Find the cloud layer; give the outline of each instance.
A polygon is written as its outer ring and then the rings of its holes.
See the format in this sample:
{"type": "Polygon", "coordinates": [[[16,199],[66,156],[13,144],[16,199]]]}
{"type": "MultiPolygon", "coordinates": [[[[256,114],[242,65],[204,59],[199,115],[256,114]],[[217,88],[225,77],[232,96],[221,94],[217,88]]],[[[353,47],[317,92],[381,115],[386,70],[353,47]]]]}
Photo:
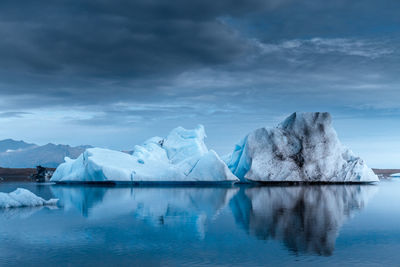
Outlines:
{"type": "MultiPolygon", "coordinates": [[[[400,3],[395,0],[371,1],[350,1],[338,0],[327,3],[315,0],[301,1],[288,0],[214,1],[192,1],[118,0],[114,1],[64,0],[13,1],[4,0],[0,4],[0,122],[5,126],[0,137],[14,137],[34,142],[85,143],[116,148],[127,148],[153,134],[163,135],[178,124],[191,128],[200,122],[211,128],[209,142],[221,151],[227,152],[234,142],[252,128],[265,125],[273,125],[292,111],[325,110],[333,113],[340,133],[352,145],[360,134],[360,122],[367,118],[371,126],[383,120],[397,129],[400,104],[399,50],[400,18],[397,13],[400,3]]],[[[394,136],[388,130],[371,127],[366,130],[373,135],[368,141],[394,136]]]]}

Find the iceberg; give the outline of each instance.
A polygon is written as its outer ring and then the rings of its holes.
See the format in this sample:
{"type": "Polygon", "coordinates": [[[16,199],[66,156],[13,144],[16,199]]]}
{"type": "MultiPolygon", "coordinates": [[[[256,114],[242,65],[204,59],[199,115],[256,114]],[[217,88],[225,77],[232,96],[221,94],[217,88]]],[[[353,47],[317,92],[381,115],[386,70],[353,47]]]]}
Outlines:
{"type": "Polygon", "coordinates": [[[347,148],[341,144],[334,129],[331,124],[332,120],[330,114],[325,112],[301,113],[296,112],[291,115],[275,128],[271,129],[261,128],[250,133],[236,145],[232,154],[224,159],[232,172],[242,181],[275,182],[375,182],[380,180],[361,158],[357,157],[347,148]]]}
{"type": "Polygon", "coordinates": [[[21,188],[19,188],[14,191],[10,193],[4,193],[0,192],[0,208],[4,209],[21,207],[35,207],[49,205],[56,205],[58,201],[58,199],[51,199],[47,201],[31,192],[29,190],[21,188]]]}
{"type": "Polygon", "coordinates": [[[65,158],[65,163],[61,164],[56,170],[51,179],[54,182],[128,182],[132,183],[161,182],[205,182],[220,183],[225,182],[231,183],[238,180],[232,173],[227,166],[224,161],[220,159],[216,152],[212,150],[208,150],[204,142],[206,135],[203,125],[199,125],[196,129],[188,130],[181,127],[175,128],[171,132],[166,138],[156,137],[151,138],[141,145],[135,146],[132,154],[100,148],[89,148],[75,160],[65,158]]]}

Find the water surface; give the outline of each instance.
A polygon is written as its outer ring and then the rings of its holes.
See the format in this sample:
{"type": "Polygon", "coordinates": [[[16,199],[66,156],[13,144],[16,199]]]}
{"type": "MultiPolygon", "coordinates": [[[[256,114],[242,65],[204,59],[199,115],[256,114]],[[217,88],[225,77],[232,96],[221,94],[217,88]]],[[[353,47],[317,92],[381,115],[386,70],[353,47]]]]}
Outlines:
{"type": "Polygon", "coordinates": [[[231,187],[115,187],[40,185],[25,183],[0,183],[0,191],[9,192],[19,187],[24,187],[47,199],[53,197],[61,199],[59,207],[53,208],[44,207],[0,210],[0,265],[30,266],[45,265],[72,266],[92,265],[105,266],[126,266],[139,265],[154,266],[183,265],[198,266],[203,265],[248,266],[277,265],[288,266],[336,265],[340,264],[366,266],[397,265],[400,259],[400,180],[393,180],[374,185],[266,186],[262,187],[241,186],[231,187]]]}

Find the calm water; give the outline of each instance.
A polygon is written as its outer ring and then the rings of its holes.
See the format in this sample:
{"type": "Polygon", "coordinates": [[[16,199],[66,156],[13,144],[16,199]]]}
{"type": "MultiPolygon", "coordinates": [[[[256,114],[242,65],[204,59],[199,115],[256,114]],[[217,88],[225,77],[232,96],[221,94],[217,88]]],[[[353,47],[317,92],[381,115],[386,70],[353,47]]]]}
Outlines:
{"type": "Polygon", "coordinates": [[[284,265],[308,266],[335,265],[386,266],[400,264],[400,179],[373,185],[289,186],[210,188],[165,188],[93,187],[21,184],[0,184],[0,191],[9,192],[18,187],[24,187],[45,198],[55,197],[60,199],[60,206],[56,208],[39,208],[0,210],[0,265],[34,266],[39,265],[75,266],[80,265],[138,266],[215,265],[237,266],[284,265]]]}

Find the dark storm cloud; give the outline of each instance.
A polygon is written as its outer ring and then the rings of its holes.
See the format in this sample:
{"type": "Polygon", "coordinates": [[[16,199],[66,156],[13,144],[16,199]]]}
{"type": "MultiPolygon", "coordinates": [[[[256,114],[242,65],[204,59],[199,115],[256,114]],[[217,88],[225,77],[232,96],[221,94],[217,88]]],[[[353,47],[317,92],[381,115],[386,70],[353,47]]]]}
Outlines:
{"type": "Polygon", "coordinates": [[[399,66],[398,35],[399,17],[395,14],[398,9],[399,1],[347,1],[339,0],[330,2],[313,0],[301,1],[284,0],[218,1],[139,1],[40,0],[36,1],[0,1],[0,101],[6,99],[1,104],[0,109],[6,112],[20,106],[28,110],[38,108],[71,109],[97,113],[75,120],[81,123],[103,124],[136,120],[166,119],[180,117],[225,116],[226,112],[264,114],[270,108],[280,109],[294,100],[299,108],[306,108],[310,103],[306,97],[336,96],[338,91],[352,97],[339,100],[337,106],[361,102],[363,107],[382,108],[398,107],[391,102],[399,94],[392,89],[400,82],[395,73],[399,66]],[[391,95],[389,100],[380,102],[380,107],[371,99],[357,93],[361,90],[372,92],[378,88],[383,95],[391,95]],[[153,104],[153,110],[140,108],[132,112],[131,107],[141,107],[153,104]],[[118,106],[121,102],[130,108],[118,106]]]}
{"type": "Polygon", "coordinates": [[[263,10],[259,12],[243,16],[232,21],[235,26],[243,31],[247,31],[265,41],[271,42],[281,39],[312,38],[317,36],[330,38],[341,37],[349,38],[360,37],[391,37],[399,35],[400,16],[398,14],[400,7],[400,2],[395,0],[352,0],[354,1],[342,0],[327,1],[319,0],[305,0],[303,1],[291,1],[277,10],[263,10]]]}
{"type": "Polygon", "coordinates": [[[130,78],[163,72],[174,73],[192,67],[228,63],[246,51],[246,44],[235,31],[218,20],[218,16],[244,13],[268,6],[262,1],[249,1],[245,3],[224,1],[67,1],[1,1],[0,6],[0,30],[2,37],[0,44],[1,68],[18,70],[20,74],[67,75],[104,78],[130,78]]]}
{"type": "MultiPolygon", "coordinates": [[[[0,117],[2,138],[12,137],[38,143],[90,144],[124,149],[154,135],[165,135],[173,127],[180,125],[190,128],[201,122],[206,126],[211,148],[229,153],[234,143],[250,130],[265,125],[273,126],[293,111],[331,111],[340,131],[352,142],[367,134],[386,137],[397,133],[400,104],[400,52],[400,0],[334,0],[330,1],[316,0],[192,0],[167,1],[163,0],[1,0],[0,5],[0,117]]],[[[383,143],[388,151],[393,151],[393,143],[383,143]]],[[[359,143],[360,151],[367,151],[363,144],[359,143]]]]}
{"type": "Polygon", "coordinates": [[[238,16],[260,10],[272,10],[285,2],[275,0],[265,1],[257,0],[245,1],[123,1],[85,1],[50,1],[46,0],[32,1],[0,1],[0,96],[18,96],[8,100],[1,108],[6,109],[18,104],[28,108],[32,107],[97,105],[101,103],[110,103],[124,99],[133,99],[137,101],[153,100],[163,94],[157,91],[158,87],[168,84],[174,76],[188,70],[229,64],[240,60],[248,54],[250,49],[248,40],[233,28],[225,24],[219,17],[226,16],[238,16]]]}
{"type": "Polygon", "coordinates": [[[353,49],[357,44],[341,43],[331,44],[318,43],[312,38],[320,36],[334,37],[358,33],[396,32],[399,19],[394,13],[398,8],[398,1],[334,1],[330,2],[313,0],[303,1],[284,0],[218,1],[167,1],[141,0],[137,1],[119,0],[114,1],[64,0],[12,1],[0,1],[0,94],[22,96],[17,101],[27,106],[36,106],[39,98],[41,105],[95,105],[129,98],[138,101],[147,101],[166,96],[158,89],[163,86],[169,86],[180,73],[207,68],[228,71],[254,71],[259,67],[291,72],[299,56],[288,55],[284,50],[301,51],[278,46],[286,40],[307,39],[315,41],[301,41],[303,56],[306,46],[310,47],[307,59],[313,67],[314,51],[320,54],[330,52],[334,58],[337,53],[348,55],[374,55],[371,49],[353,49]]]}

